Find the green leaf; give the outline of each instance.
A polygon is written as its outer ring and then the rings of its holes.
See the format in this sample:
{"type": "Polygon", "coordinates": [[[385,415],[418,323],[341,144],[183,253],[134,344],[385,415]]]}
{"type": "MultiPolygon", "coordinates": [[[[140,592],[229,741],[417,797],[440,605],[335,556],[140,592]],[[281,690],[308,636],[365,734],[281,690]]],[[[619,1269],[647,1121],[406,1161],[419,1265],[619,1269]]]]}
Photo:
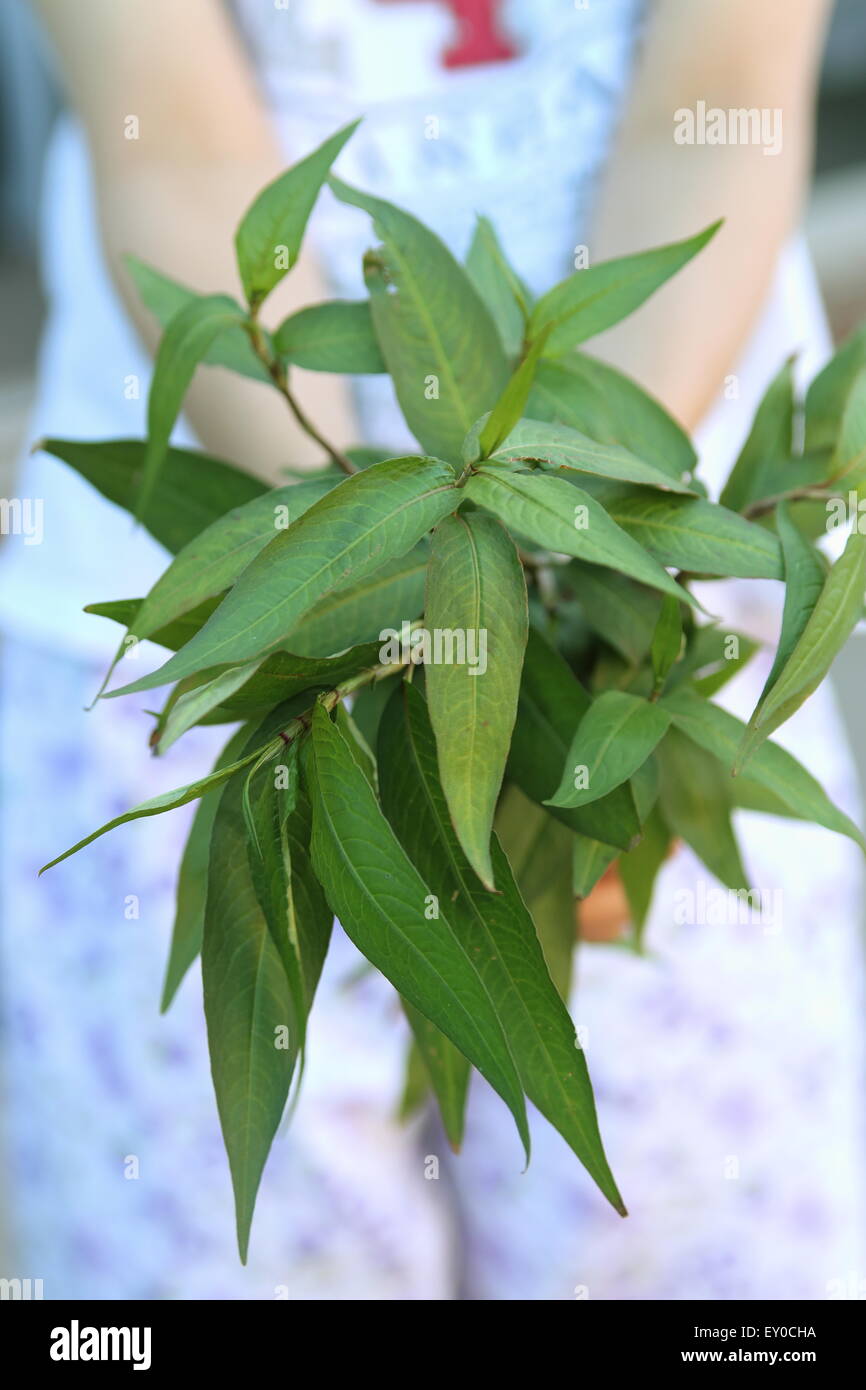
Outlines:
{"type": "Polygon", "coordinates": [[[464,489],[467,496],[499,517],[511,531],[527,537],[537,545],[625,573],[656,589],[683,597],[684,591],[645,551],[613,522],[603,507],[589,494],[560,478],[547,475],[506,472],[492,464],[482,466],[467,482],[464,489]]]}
{"type": "Polygon", "coordinates": [[[219,333],[244,321],[242,310],[226,295],[213,295],[196,299],[174,316],[163,334],[156,357],[148,400],[148,437],[143,464],[139,495],[136,501],[136,517],[142,520],[149,508],[154,489],[164,464],[171,434],[196,368],[202,361],[219,333]]]}
{"type": "Polygon", "coordinates": [[[469,277],[440,239],[409,214],[380,199],[368,196],[332,178],[330,184],[337,197],[370,213],[383,246],[365,257],[365,274],[376,333],[406,421],[425,452],[455,461],[461,459],[461,443],[473,424],[493,406],[507,383],[508,367],[493,320],[469,277]]]}
{"type": "Polygon", "coordinates": [[[772,487],[767,478],[772,469],[790,461],[793,447],[794,397],[793,358],[790,358],[770,384],[758,408],[748,437],[720,495],[720,504],[736,512],[742,511],[748,504],[771,493],[772,487]]]}
{"type": "Polygon", "coordinates": [[[593,631],[621,654],[629,664],[637,666],[647,654],[662,602],[658,594],[616,572],[572,559],[564,571],[564,576],[586,619],[593,631]]]}
{"type": "Polygon", "coordinates": [[[503,348],[509,359],[515,358],[520,354],[523,343],[530,300],[529,291],[509,264],[493,227],[487,218],[478,216],[473,237],[466,260],[466,270],[495,322],[503,348]]]}
{"type": "MultiPolygon", "coordinates": [[[[521,684],[517,715],[507,766],[509,778],[535,803],[544,803],[558,785],[571,741],[580,722],[590,705],[590,698],[561,656],[534,629],[530,628],[521,684]]],[[[550,807],[551,813],[569,829],[620,848],[629,848],[641,828],[630,789],[622,786],[589,807],[573,808],[550,807]]]]}
{"type": "Polygon", "coordinates": [[[797,710],[822,682],[834,660],[863,614],[864,590],[866,586],[866,537],[855,531],[850,536],[842,555],[831,568],[821,591],[772,687],[754,714],[737,760],[737,768],[742,767],[758,745],[797,710]]]}
{"type": "Polygon", "coordinates": [[[343,128],[265,187],[248,209],[237,230],[235,245],[241,281],[250,307],[255,310],[297,261],[309,216],[331,167],[359,123],[355,121],[343,128]]]}
{"type": "Polygon", "coordinates": [[[428,553],[427,542],[422,542],[410,551],[378,568],[358,583],[332,593],[315,605],[292,632],[292,648],[298,655],[314,657],[335,652],[376,639],[383,630],[398,624],[408,616],[411,620],[422,613],[428,553]]]}
{"type": "Polygon", "coordinates": [[[572,844],[576,837],[542,808],[529,800],[515,784],[509,784],[503,789],[494,823],[495,833],[504,851],[520,895],[532,918],[550,976],[560,995],[567,1003],[570,990],[576,930],[572,876],[572,844]]]}
{"type": "Polygon", "coordinates": [[[509,437],[511,431],[519,427],[532,387],[539,359],[546,340],[546,334],[542,334],[532,346],[513,374],[499,399],[478,433],[480,454],[487,457],[499,449],[509,437]]]}
{"type": "Polygon", "coordinates": [[[463,1139],[465,1123],[465,1110],[471,1069],[467,1060],[447,1037],[423,1014],[404,999],[402,1004],[429,1082],[436,1097],[446,1135],[453,1150],[459,1152],[463,1139]]]}
{"type": "MultiPolygon", "coordinates": [[[[188,785],[159,795],[144,802],[111,820],[48,863],[40,870],[40,874],[56,865],[111,830],[132,820],[159,814],[179,807],[202,796],[223,783],[235,773],[266,751],[261,748],[237,762],[215,770],[206,776],[188,785]]],[[[272,749],[277,752],[280,744],[278,739],[272,749]]]]}
{"type": "Polygon", "coordinates": [[[249,682],[258,667],[254,661],[244,665],[221,671],[217,676],[181,694],[171,705],[159,722],[154,746],[163,754],[186,732],[220,707],[249,682]]]}
{"type": "Polygon", "coordinates": [[[671,717],[659,706],[622,691],[611,690],[597,697],[582,718],[571,743],[558,789],[546,804],[567,807],[577,807],[596,801],[624,783],[644,764],[668,729],[671,717]]]}
{"type": "Polygon", "coordinates": [[[616,496],[604,502],[610,517],[661,564],[697,574],[747,578],[780,578],[782,573],[781,554],[778,539],[761,527],[718,505],[699,498],[674,497],[642,492],[616,496]]]}
{"type": "MultiPolygon", "coordinates": [[[[220,594],[205,601],[179,618],[152,633],[147,640],[173,651],[179,650],[201,628],[224,597],[220,594]]],[[[127,628],[133,624],[144,599],[129,599],[86,605],[83,611],[108,618],[127,628]]]]}
{"type": "Polygon", "coordinates": [[[570,1017],[550,978],[534,926],[512,878],[505,855],[494,837],[491,847],[499,893],[485,893],[457,843],[437,771],[435,743],[423,699],[414,687],[404,684],[391,701],[380,733],[379,756],[383,804],[403,845],[446,910],[468,956],[474,960],[509,1040],[523,1087],[531,1101],[560,1132],[617,1211],[625,1211],[604,1154],[598,1129],[590,1081],[570,1017]]]}
{"type": "Polygon", "coordinates": [[[658,808],[653,808],[644,825],[641,840],[631,851],[621,856],[618,866],[620,876],[627,898],[637,947],[641,948],[644,928],[651,905],[656,878],[670,851],[671,835],[658,808]]]}
{"type": "MultiPolygon", "coordinates": [[[[158,493],[143,508],[139,519],[149,532],[170,552],[175,553],[220,516],[266,491],[265,483],[229,464],[201,453],[170,447],[166,455],[158,493]]],[[[137,440],[115,440],[95,442],[71,441],[48,438],[40,441],[39,448],[65,462],[110,501],[131,513],[135,513],[140,493],[144,467],[145,443],[137,440]]]]}
{"type": "MultiPolygon", "coordinates": [[[[201,298],[199,293],[171,279],[132,255],[126,255],[124,259],[139,296],[164,330],[178,312],[201,298]]],[[[247,333],[240,325],[234,324],[218,334],[201,360],[202,365],[221,366],[252,379],[272,385],[267,369],[255,353],[247,333]]]]}
{"type": "MultiPolygon", "coordinates": [[[[787,750],[768,740],[756,750],[750,762],[748,778],[736,777],[730,784],[732,796],[740,803],[740,785],[748,780],[764,789],[774,799],[773,813],[805,819],[853,839],[862,848],[866,848],[866,841],[853,821],[833,805],[818,783],[787,750]]],[[[745,724],[733,715],[684,688],[664,697],[662,703],[676,724],[691,740],[712,754],[730,771],[746,729],[745,724]]],[[[771,809],[769,803],[762,809],[771,809]]]]}
{"type": "Polygon", "coordinates": [[[314,777],[310,780],[313,805],[312,863],[332,909],[357,947],[395,986],[401,995],[433,1022],[479,1070],[509,1105],[528,1156],[529,1138],[522,1088],[496,1009],[477,965],[439,905],[439,918],[428,918],[432,891],[405,854],[342,735],[319,705],[313,714],[314,777]]]}
{"type": "Polygon", "coordinates": [[[384,563],[408,551],[461,500],[452,469],[441,461],[411,457],[390,460],[347,478],[270,542],[238,578],[234,588],[198,635],[158,671],[111,695],[152,688],[220,664],[239,665],[288,641],[295,628],[320,600],[366,577],[384,563]]]}
{"type": "Polygon", "coordinates": [[[862,494],[866,477],[866,366],[854,378],[840,423],[836,447],[830,463],[829,474],[834,486],[846,485],[862,494]]]}
{"type": "Polygon", "coordinates": [[[760,710],[800,639],[823,589],[826,573],[822,557],[801,533],[791,520],[788,505],[781,501],[776,508],[776,522],[783,555],[785,586],[785,595],[781,631],[775,658],[759,699],[756,712],[760,710]]]}
{"type": "Polygon", "coordinates": [[[146,638],[206,600],[227,590],[255,557],[278,533],[278,527],[284,529],[334,488],[335,478],[308,480],[272,489],[229,511],[200,533],[181,550],[153,587],[132,622],[131,630],[138,638],[146,638]]]}
{"type": "Polygon", "coordinates": [[[572,887],[575,898],[585,899],[621,852],[616,848],[577,833],[573,838],[572,855],[572,887]]]}
{"type": "Polygon", "coordinates": [[[683,645],[683,628],[680,602],[668,595],[663,598],[661,610],[653,634],[650,653],[654,679],[654,693],[662,690],[669,672],[679,658],[683,645]]]}
{"type": "Polygon", "coordinates": [[[847,401],[855,380],[866,364],[866,324],[856,330],[838,350],[824,368],[813,380],[807,393],[805,405],[805,448],[807,452],[818,450],[834,451],[847,401]]]}
{"type": "Polygon", "coordinates": [[[731,798],[728,779],[720,775],[716,758],[676,727],[672,727],[659,747],[660,779],[660,812],[673,834],[686,842],[714,876],[735,892],[747,887],[747,880],[731,822],[731,798]]]}
{"type": "Polygon", "coordinates": [[[346,301],[336,300],[307,307],[286,318],[273,336],[274,347],[280,356],[296,366],[309,370],[347,374],[372,374],[385,372],[386,368],[374,329],[369,303],[365,301],[346,301]]]}
{"type": "Polygon", "coordinates": [[[612,367],[584,353],[574,352],[555,362],[542,361],[539,365],[527,412],[534,419],[558,422],[575,429],[596,441],[612,445],[619,444],[677,481],[694,470],[698,459],[688,435],[657,401],[635,383],[612,367]]]}
{"type": "Polygon", "coordinates": [[[547,324],[554,325],[546,347],[546,356],[556,357],[610,327],[636,310],[650,295],[693,258],[711,240],[721,223],[717,222],[693,237],[649,251],[614,259],[577,271],[543,295],[536,304],[530,317],[529,336],[533,340],[547,324]]]}
{"type": "Polygon", "coordinates": [[[651,486],[678,493],[689,493],[689,485],[671,477],[670,473],[645,462],[620,445],[600,444],[575,430],[563,425],[522,419],[492,455],[491,462],[516,462],[522,460],[534,460],[553,467],[643,485],[651,486]]]}
{"type": "MultiPolygon", "coordinates": [[[[187,971],[201,950],[212,830],[220,798],[214,791],[202,797],[192,822],[180,866],[176,894],[176,911],[161,1001],[161,1013],[167,1011],[187,971]]],[[[244,727],[237,731],[227,743],[215,765],[216,770],[232,765],[237,761],[250,737],[251,729],[244,727]]]]}
{"type": "Polygon", "coordinates": [[[287,652],[276,652],[258,665],[254,662],[222,673],[226,677],[238,672],[245,672],[241,684],[230,694],[226,684],[219,706],[223,720],[231,720],[261,716],[275,705],[306,691],[311,705],[315,693],[322,689],[332,688],[348,678],[379,664],[379,643],[364,643],[332,657],[308,658],[287,652]],[[248,674],[251,665],[255,673],[248,674]]]}
{"type": "Polygon", "coordinates": [[[443,650],[443,661],[432,658],[425,666],[431,721],[436,734],[441,778],[458,840],[473,867],[488,888],[494,888],[489,849],[492,822],[514,726],[528,624],[526,586],[514,543],[497,521],[478,512],[447,517],[434,531],[424,616],[428,631],[453,637],[458,659],[460,637],[465,647],[463,664],[450,664],[454,649],[443,650]]]}

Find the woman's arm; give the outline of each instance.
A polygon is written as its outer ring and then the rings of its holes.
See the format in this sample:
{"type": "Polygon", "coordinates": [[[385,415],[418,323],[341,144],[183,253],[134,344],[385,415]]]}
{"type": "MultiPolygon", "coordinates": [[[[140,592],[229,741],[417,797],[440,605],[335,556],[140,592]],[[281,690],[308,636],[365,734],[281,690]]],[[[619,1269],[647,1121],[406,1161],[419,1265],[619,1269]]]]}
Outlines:
{"type": "Polygon", "coordinates": [[[600,354],[636,378],[663,401],[689,430],[698,424],[736,362],[763,303],[780,249],[797,224],[807,183],[811,154],[815,84],[830,3],[820,0],[656,0],[630,104],[605,184],[591,253],[594,261],[689,236],[723,215],[725,223],[711,244],[634,316],[598,340],[600,354]],[[698,108],[762,112],[772,147],[776,111],[781,112],[781,149],[765,155],[763,144],[676,144],[677,112],[698,108]]]}
{"type": "MultiPolygon", "coordinates": [[[[197,290],[241,292],[232,250],[234,230],[242,212],[258,191],[285,166],[242,47],[220,0],[34,0],[58,55],[71,102],[86,130],[94,168],[101,230],[108,261],[128,311],[152,349],[158,336],[124,269],[122,257],[128,251],[197,290]],[[138,139],[124,137],[130,115],[138,120],[138,139]]],[[[299,430],[285,403],[273,390],[222,371],[199,373],[188,398],[187,412],[205,447],[265,476],[276,477],[282,465],[318,461],[322,452],[299,430]]],[[[294,384],[302,404],[327,437],[341,446],[353,442],[348,392],[339,379],[299,372],[294,384]]],[[[296,307],[328,296],[323,278],[308,256],[303,258],[268,300],[265,322],[275,324],[296,307]]]]}

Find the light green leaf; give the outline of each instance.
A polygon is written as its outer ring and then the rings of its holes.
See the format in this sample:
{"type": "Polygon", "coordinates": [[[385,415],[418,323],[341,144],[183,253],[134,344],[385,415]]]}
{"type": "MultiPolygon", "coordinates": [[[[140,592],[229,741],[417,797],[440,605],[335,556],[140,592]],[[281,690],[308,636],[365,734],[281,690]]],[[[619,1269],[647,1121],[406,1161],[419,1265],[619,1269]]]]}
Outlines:
{"type": "Polygon", "coordinates": [[[546,804],[567,807],[577,807],[596,801],[624,783],[644,764],[668,729],[671,717],[659,706],[622,691],[611,690],[597,697],[582,718],[571,743],[558,789],[546,804]]]}
{"type": "Polygon", "coordinates": [[[521,460],[536,460],[550,466],[636,484],[651,486],[678,493],[690,493],[689,485],[671,477],[668,473],[641,459],[620,445],[600,444],[568,426],[522,418],[492,455],[491,462],[513,462],[521,460]]]}
{"type": "Polygon", "coordinates": [[[143,464],[139,495],[136,501],[136,515],[141,520],[147,513],[156,484],[164,464],[170,437],[194,373],[218,335],[228,328],[242,324],[244,319],[241,309],[226,295],[213,295],[196,299],[172,318],[161,339],[155,362],[148,400],[148,436],[143,464]]]}
{"type": "Polygon", "coordinates": [[[779,463],[790,463],[793,446],[794,398],[793,358],[790,358],[770,384],[757,410],[751,430],[722,491],[719,500],[722,505],[736,512],[742,511],[748,504],[771,493],[773,489],[769,479],[774,468],[778,470],[779,463]]]}
{"type": "Polygon", "coordinates": [[[510,1107],[528,1155],[529,1138],[522,1087],[496,1009],[476,964],[446,915],[447,904],[440,903],[438,919],[428,918],[432,891],[405,854],[343,738],[320,705],[313,714],[314,774],[310,782],[313,805],[312,863],[332,909],[357,947],[395,986],[401,995],[433,1022],[482,1073],[510,1107]]]}
{"type": "Polygon", "coordinates": [[[778,539],[761,527],[718,505],[699,498],[674,497],[642,492],[617,496],[605,501],[605,506],[611,518],[660,563],[693,573],[725,577],[780,578],[782,573],[781,554],[778,539]]]}
{"type": "MultiPolygon", "coordinates": [[[[192,822],[180,866],[176,894],[176,911],[161,1001],[161,1012],[167,1011],[187,971],[201,950],[212,829],[220,799],[215,791],[202,797],[192,822]]],[[[232,765],[239,759],[250,737],[251,729],[243,726],[229,740],[215,765],[215,770],[232,765]]]]}
{"type": "Polygon", "coordinates": [[[380,731],[379,756],[383,803],[402,843],[447,912],[454,929],[477,968],[505,1030],[524,1089],[532,1102],[563,1136],[609,1200],[621,1212],[625,1211],[602,1148],[589,1078],[569,1015],[551,980],[533,924],[510,873],[508,862],[495,837],[491,847],[499,893],[485,893],[456,841],[438,774],[434,740],[423,699],[413,686],[404,685],[393,698],[380,731]]]}
{"type": "Polygon", "coordinates": [[[182,694],[173,702],[164,719],[160,721],[156,745],[160,754],[165,754],[172,745],[186,732],[220,707],[250,681],[257,668],[257,662],[253,661],[244,665],[223,670],[212,679],[182,694]]]}
{"type": "Polygon", "coordinates": [[[535,305],[530,318],[529,337],[533,340],[547,324],[554,325],[546,347],[546,356],[557,357],[620,321],[639,307],[649,296],[699,252],[711,239],[721,224],[717,222],[696,236],[649,251],[614,259],[577,271],[543,295],[535,305]]]}
{"type": "Polygon", "coordinates": [[[131,625],[131,633],[140,638],[147,638],[205,600],[226,591],[261,550],[278,534],[333,489],[336,479],[329,478],[309,480],[272,489],[229,511],[198,535],[181,550],[144,600],[131,625]]]}
{"type": "Polygon", "coordinates": [[[855,531],[850,535],[843,554],[833,566],[793,648],[770,689],[754,714],[737,760],[737,768],[742,767],[762,741],[793,714],[817,688],[863,614],[864,590],[866,586],[866,537],[855,531]]]}
{"type": "MultiPolygon", "coordinates": [[[[772,812],[809,820],[830,830],[847,836],[866,849],[866,844],[860,831],[851,819],[833,805],[818,783],[787,750],[768,740],[756,750],[750,762],[747,778],[738,776],[730,783],[731,795],[740,803],[740,785],[748,780],[764,789],[776,801],[772,812]]],[[[746,730],[745,724],[733,715],[690,691],[683,689],[664,697],[661,703],[667,709],[676,725],[695,743],[714,755],[729,773],[746,730]]]]}
{"type": "Polygon", "coordinates": [[[807,452],[818,450],[834,451],[847,401],[855,380],[866,364],[866,324],[856,330],[838,350],[824,368],[813,380],[808,390],[805,405],[805,448],[807,452]]]}
{"type": "Polygon", "coordinates": [[[694,470],[698,460],[688,435],[657,401],[630,379],[609,365],[581,352],[574,352],[556,361],[542,361],[539,365],[527,412],[534,419],[560,422],[601,443],[620,445],[674,479],[679,480],[694,470]]]}
{"type": "Polygon", "coordinates": [[[255,309],[296,263],[310,213],[332,165],[360,122],[356,121],[343,128],[265,187],[246,212],[237,230],[235,245],[241,281],[250,307],[255,309]]]}
{"type": "MultiPolygon", "coordinates": [[[[140,522],[170,552],[175,553],[220,516],[266,491],[265,483],[229,464],[201,453],[170,447],[166,454],[158,493],[141,509],[140,522]]],[[[94,442],[71,441],[48,438],[40,441],[39,447],[72,467],[106,498],[131,513],[136,512],[144,471],[145,442],[136,440],[114,440],[94,442]]]]}
{"type": "MultiPolygon", "coordinates": [[[[178,312],[201,298],[199,293],[171,279],[132,255],[126,255],[124,259],[139,296],[164,330],[178,312]]],[[[202,365],[222,366],[242,375],[272,385],[271,378],[265,366],[255,353],[247,333],[239,324],[233,324],[217,335],[212,344],[201,360],[202,365]]]]}
{"type": "Polygon", "coordinates": [[[407,552],[461,500],[452,469],[441,461],[411,457],[389,460],[347,478],[277,536],[251,562],[214,615],[190,643],[153,674],[111,695],[152,688],[220,664],[241,664],[288,642],[296,626],[324,598],[361,580],[388,561],[407,552]]]}
{"type": "Polygon", "coordinates": [[[369,303],[365,301],[346,301],[336,300],[307,307],[286,318],[273,336],[273,344],[278,354],[294,365],[309,370],[346,374],[372,374],[385,372],[386,368],[375,333],[369,303]]]}
{"type": "Polygon", "coordinates": [[[370,213],[383,246],[365,257],[365,274],[376,333],[406,421],[425,452],[455,461],[460,460],[462,441],[476,420],[492,408],[507,383],[508,367],[493,320],[469,277],[438,237],[409,214],[380,199],[359,192],[332,178],[330,184],[337,197],[370,213]]]}
{"type": "Polygon", "coordinates": [[[593,497],[560,478],[537,473],[529,474],[506,472],[492,464],[482,466],[465,484],[466,496],[499,517],[513,533],[525,536],[542,547],[620,571],[656,589],[683,597],[684,591],[631,537],[622,532],[593,497]]]}
{"type": "Polygon", "coordinates": [[[780,637],[773,664],[759,699],[756,712],[760,710],[800,639],[823,589],[826,575],[825,563],[819,553],[801,533],[791,520],[788,504],[780,501],[776,510],[777,531],[782,547],[785,584],[785,597],[780,637]]]}
{"type": "Polygon", "coordinates": [[[847,398],[844,412],[841,418],[836,446],[829,467],[829,477],[835,487],[845,486],[862,494],[866,480],[866,366],[854,378],[847,398]]]}
{"type": "Polygon", "coordinates": [[[686,842],[714,876],[728,888],[738,891],[747,887],[747,880],[731,822],[730,780],[720,775],[717,759],[676,727],[672,727],[661,744],[658,753],[660,768],[660,812],[673,834],[686,842]]]}
{"type": "Polygon", "coordinates": [[[487,218],[479,215],[466,261],[466,270],[495,322],[504,350],[509,359],[517,358],[522,348],[531,297],[526,287],[509,264],[493,227],[487,218]]]}
{"type": "Polygon", "coordinates": [[[313,657],[329,654],[376,639],[384,629],[397,627],[406,618],[412,619],[420,615],[423,608],[428,548],[425,540],[410,551],[378,568],[358,583],[332,593],[315,605],[292,633],[292,648],[299,655],[313,657]]]}
{"type": "Polygon", "coordinates": [[[458,840],[473,867],[488,888],[494,888],[489,851],[491,828],[515,720],[528,623],[526,587],[514,543],[497,521],[478,512],[447,517],[434,531],[427,587],[424,624],[431,633],[447,634],[464,645],[464,664],[450,664],[451,650],[444,651],[442,662],[433,658],[425,667],[431,721],[436,734],[441,778],[458,840]]]}
{"type": "MultiPolygon", "coordinates": [[[[499,450],[514,429],[519,427],[532,387],[540,356],[546,340],[546,334],[542,334],[531,347],[513,374],[502,394],[481,428],[478,437],[480,455],[486,457],[499,450]]],[[[462,456],[466,458],[465,442],[462,456]]]]}
{"type": "Polygon", "coordinates": [[[577,833],[573,838],[572,855],[572,886],[575,897],[579,899],[586,898],[613,862],[620,855],[621,851],[604,843],[577,833]]]}
{"type": "MultiPolygon", "coordinates": [[[[215,770],[206,776],[188,785],[159,795],[144,802],[111,820],[48,863],[40,870],[40,874],[66,859],[109,831],[132,820],[159,814],[182,806],[219,786],[235,773],[266,751],[261,748],[237,762],[215,770]]],[[[277,752],[280,744],[278,739],[272,749],[277,752]]]]}

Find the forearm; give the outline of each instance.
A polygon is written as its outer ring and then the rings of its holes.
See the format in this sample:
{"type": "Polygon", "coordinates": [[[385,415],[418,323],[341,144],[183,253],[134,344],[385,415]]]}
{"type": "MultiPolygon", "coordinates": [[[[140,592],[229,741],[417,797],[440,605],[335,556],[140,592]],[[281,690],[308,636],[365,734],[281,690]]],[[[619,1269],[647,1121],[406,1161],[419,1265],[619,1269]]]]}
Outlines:
{"type": "MultiPolygon", "coordinates": [[[[783,43],[770,23],[767,34],[754,34],[755,20],[717,5],[725,29],[716,36],[703,4],[684,5],[683,0],[666,0],[659,7],[601,201],[592,247],[595,260],[685,237],[723,216],[726,221],[710,245],[634,316],[598,340],[598,353],[644,383],[690,429],[696,427],[738,359],[766,297],[781,247],[797,224],[809,172],[814,78],[822,40],[824,0],[810,0],[801,10],[801,31],[783,43]],[[763,144],[677,144],[674,139],[676,111],[695,110],[701,100],[707,109],[758,109],[771,123],[781,111],[781,149],[765,155],[763,144]]],[[[775,0],[768,0],[764,10],[778,10],[775,0]]]]}
{"type": "MultiPolygon", "coordinates": [[[[101,232],[106,256],[126,308],[151,351],[155,348],[159,330],[141,305],[122,260],[129,252],[198,291],[241,294],[233,253],[233,233],[242,213],[263,185],[286,165],[251,73],[221,5],[214,0],[84,0],[72,7],[67,0],[36,0],[59,55],[73,105],[86,130],[93,164],[101,232]]],[[[287,464],[303,465],[322,458],[321,450],[299,429],[286,404],[275,391],[217,368],[199,371],[187,402],[187,413],[205,447],[271,478],[287,464]]],[[[307,412],[339,446],[354,441],[348,393],[344,383],[327,376],[299,372],[293,385],[307,412]]],[[[294,309],[328,295],[323,275],[310,257],[305,256],[271,296],[261,317],[269,327],[294,309]]]]}

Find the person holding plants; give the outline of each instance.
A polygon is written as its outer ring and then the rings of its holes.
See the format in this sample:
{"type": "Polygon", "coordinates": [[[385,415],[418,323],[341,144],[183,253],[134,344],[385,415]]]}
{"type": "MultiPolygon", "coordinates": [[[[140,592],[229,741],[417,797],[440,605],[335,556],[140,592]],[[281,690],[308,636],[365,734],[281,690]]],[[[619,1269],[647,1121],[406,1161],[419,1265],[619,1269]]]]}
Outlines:
{"type": "MultiPolygon", "coordinates": [[[[346,990],[360,959],[336,932],[310,1026],[307,1073],[292,1134],[265,1175],[247,1269],[236,1265],[195,991],[188,980],[165,1020],[155,1018],[154,934],[170,927],[175,833],[101,842],[61,880],[30,881],[42,857],[27,828],[37,817],[60,844],[114,814],[122,780],[131,805],[165,783],[127,753],[132,714],[114,702],[77,717],[98,686],[106,650],[83,605],[148,593],[165,559],[145,534],[117,528],[115,510],[45,453],[31,459],[21,489],[47,499],[46,540],[38,555],[7,547],[4,578],[5,682],[4,743],[20,803],[34,808],[9,827],[3,868],[12,908],[5,947],[14,1169],[22,1239],[57,1293],[100,1297],[543,1298],[824,1297],[827,1282],[860,1262],[861,1146],[857,1115],[858,869],[853,850],[811,828],[750,821],[747,857],[760,887],[784,886],[785,926],[760,938],[676,916],[685,893],[697,901],[702,871],[686,849],[666,869],[646,939],[657,960],[618,948],[581,952],[579,1013],[609,1144],[634,1216],[624,1223],[600,1202],[558,1135],[533,1125],[534,1163],[524,1177],[494,1095],[476,1077],[463,1155],[446,1163],[441,1137],[398,1128],[390,1108],[401,1079],[403,1028],[383,979],[364,973],[346,990]]],[[[467,5],[351,0],[288,7],[265,0],[126,0],[38,1],[77,114],[61,124],[48,159],[44,251],[51,306],[33,437],[140,435],[154,319],[142,309],[126,253],[202,293],[234,286],[231,232],[261,185],[362,111],[366,118],[337,161],[339,177],[411,210],[463,256],[479,210],[489,217],[519,275],[538,294],[578,266],[690,235],[722,216],[726,222],[709,246],[636,315],[592,344],[600,356],[631,374],[688,429],[700,428],[701,478],[719,487],[767,385],[795,348],[807,379],[829,350],[809,265],[793,237],[808,166],[815,75],[828,4],[783,5],[616,1],[567,8],[553,0],[467,5]],[[675,115],[699,104],[783,113],[782,145],[676,142],[675,115]]],[[[301,419],[313,419],[339,457],[360,438],[390,454],[414,450],[385,375],[353,388],[302,372],[295,407],[246,377],[202,371],[189,394],[184,438],[271,481],[322,460],[301,419]]],[[[327,293],[357,299],[370,229],[355,207],[323,195],[299,261],[267,302],[267,327],[327,293]]],[[[790,727],[837,801],[854,797],[832,701],[819,694],[790,727]]],[[[776,636],[777,608],[732,584],[706,607],[757,638],[776,636]]],[[[609,879],[582,906],[583,935],[608,940],[622,931],[623,905],[609,879]]],[[[173,754],[175,782],[192,781],[214,743],[205,727],[173,754]]],[[[756,659],[724,693],[747,715],[768,672],[756,659]]]]}

